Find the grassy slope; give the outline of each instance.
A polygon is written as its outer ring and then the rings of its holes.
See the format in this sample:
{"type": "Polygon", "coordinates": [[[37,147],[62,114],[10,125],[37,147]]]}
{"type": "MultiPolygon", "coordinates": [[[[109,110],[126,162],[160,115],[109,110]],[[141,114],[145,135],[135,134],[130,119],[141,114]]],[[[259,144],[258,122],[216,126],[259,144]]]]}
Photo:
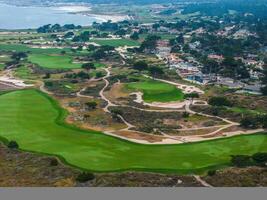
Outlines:
{"type": "Polygon", "coordinates": [[[230,155],[237,154],[250,154],[261,151],[267,151],[267,136],[262,134],[247,136],[241,136],[232,138],[192,144],[176,145],[158,145],[152,146],[135,144],[110,137],[97,132],[80,130],[62,123],[64,113],[58,106],[56,102],[46,96],[35,90],[23,90],[0,95],[0,136],[9,140],[16,140],[22,149],[32,151],[49,154],[54,154],[63,158],[70,164],[86,169],[96,171],[110,171],[131,169],[142,170],[150,170],[155,171],[159,170],[174,171],[181,173],[189,173],[214,166],[220,166],[229,163],[230,155]]]}
{"type": "Polygon", "coordinates": [[[28,58],[31,62],[39,65],[42,67],[53,69],[74,69],[81,68],[81,64],[78,64],[72,63],[72,59],[70,56],[64,55],[56,55],[58,56],[53,55],[37,54],[30,54],[28,58]]]}
{"type": "Polygon", "coordinates": [[[146,82],[141,82],[131,83],[127,84],[126,87],[131,90],[136,90],[141,91],[145,94],[144,95],[143,97],[146,102],[165,102],[181,100],[183,99],[183,95],[182,91],[178,89],[174,86],[166,83],[164,83],[157,81],[144,81],[146,82]]]}

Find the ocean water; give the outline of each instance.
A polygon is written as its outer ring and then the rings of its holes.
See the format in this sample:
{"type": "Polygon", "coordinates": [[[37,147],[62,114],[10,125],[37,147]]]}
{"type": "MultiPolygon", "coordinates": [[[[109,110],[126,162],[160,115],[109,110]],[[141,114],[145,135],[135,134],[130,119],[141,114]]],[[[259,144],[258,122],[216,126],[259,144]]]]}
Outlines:
{"type": "Polygon", "coordinates": [[[21,29],[36,28],[46,24],[53,24],[57,23],[62,25],[66,24],[85,25],[90,25],[95,21],[99,21],[95,18],[90,16],[85,16],[81,14],[72,14],[67,12],[72,11],[85,11],[86,9],[85,7],[81,8],[82,7],[19,7],[11,5],[0,4],[0,29],[21,29]]]}

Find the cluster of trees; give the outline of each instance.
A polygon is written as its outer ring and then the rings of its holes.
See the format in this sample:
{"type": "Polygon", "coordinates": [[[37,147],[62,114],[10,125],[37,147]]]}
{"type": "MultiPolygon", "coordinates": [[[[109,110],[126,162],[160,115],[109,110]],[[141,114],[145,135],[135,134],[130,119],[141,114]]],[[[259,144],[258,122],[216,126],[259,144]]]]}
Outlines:
{"type": "Polygon", "coordinates": [[[94,22],[92,26],[94,27],[92,28],[95,28],[101,31],[117,31],[119,30],[119,26],[118,23],[113,23],[110,19],[109,21],[101,23],[94,22]]]}
{"type": "Polygon", "coordinates": [[[96,109],[97,105],[97,102],[93,101],[89,101],[91,102],[86,102],[85,104],[88,109],[92,110],[96,109]]]}
{"type": "Polygon", "coordinates": [[[96,69],[95,64],[93,63],[84,63],[82,66],[82,68],[88,71],[95,69],[96,69]]]}
{"type": "Polygon", "coordinates": [[[47,24],[47,25],[42,26],[37,29],[37,32],[40,33],[49,33],[62,32],[70,30],[79,29],[83,28],[80,25],[76,26],[73,24],[66,24],[62,26],[60,24],[56,24],[52,25],[51,24],[47,24]]]}
{"type": "Polygon", "coordinates": [[[110,54],[111,56],[112,51],[116,50],[115,49],[115,47],[107,45],[102,45],[104,46],[97,47],[93,53],[92,53],[91,57],[96,60],[98,60],[108,57],[110,54]]]}
{"type": "Polygon", "coordinates": [[[225,106],[230,107],[234,104],[225,97],[221,96],[216,96],[218,97],[213,97],[209,98],[208,103],[210,104],[208,105],[217,106],[225,106]]]}
{"type": "Polygon", "coordinates": [[[157,41],[161,39],[161,37],[156,35],[148,35],[147,37],[142,43],[140,47],[140,50],[143,51],[153,52],[156,49],[157,45],[157,41]]]}
{"type": "Polygon", "coordinates": [[[136,62],[133,65],[133,69],[138,70],[139,72],[147,70],[153,77],[158,77],[164,74],[164,70],[161,67],[157,66],[149,66],[146,62],[146,61],[141,60],[136,62]]]}
{"type": "Polygon", "coordinates": [[[258,18],[267,18],[267,11],[266,13],[267,8],[266,1],[265,2],[261,0],[237,0],[233,1],[229,0],[222,0],[224,1],[219,1],[210,3],[194,4],[190,4],[183,9],[182,14],[188,14],[192,13],[199,12],[206,15],[213,16],[223,16],[224,14],[228,14],[229,10],[234,10],[239,12],[243,14],[247,13],[251,13],[257,17],[258,18]]]}
{"type": "Polygon", "coordinates": [[[89,31],[85,31],[81,33],[79,34],[81,35],[77,35],[73,37],[72,41],[75,42],[88,42],[90,38],[90,32],[89,31]]]}
{"type": "Polygon", "coordinates": [[[90,75],[87,73],[83,71],[81,71],[77,73],[67,73],[64,77],[64,78],[73,79],[78,79],[76,78],[83,79],[90,79],[90,75]]]}
{"type": "Polygon", "coordinates": [[[256,153],[251,156],[247,155],[236,155],[232,156],[231,161],[232,165],[236,166],[237,167],[257,166],[261,166],[266,167],[267,161],[267,153],[263,152],[258,152],[260,153],[256,153]]]}
{"type": "Polygon", "coordinates": [[[19,67],[20,65],[20,61],[28,57],[27,53],[23,52],[13,52],[11,56],[11,60],[5,63],[6,67],[6,68],[12,66],[12,67],[16,66],[14,67],[19,67]]]}
{"type": "Polygon", "coordinates": [[[267,128],[267,116],[266,114],[264,115],[247,115],[242,118],[240,122],[240,126],[246,128],[253,129],[262,127],[263,128],[267,128]]]}

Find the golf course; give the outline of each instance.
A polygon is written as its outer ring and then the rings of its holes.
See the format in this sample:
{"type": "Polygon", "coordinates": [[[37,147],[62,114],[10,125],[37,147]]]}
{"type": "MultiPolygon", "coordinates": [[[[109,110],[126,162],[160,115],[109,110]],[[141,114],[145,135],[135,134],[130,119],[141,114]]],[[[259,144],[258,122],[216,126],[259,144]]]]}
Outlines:
{"type": "Polygon", "coordinates": [[[86,170],[102,172],[107,171],[135,170],[154,171],[185,173],[202,172],[208,169],[225,166],[230,164],[231,155],[249,155],[254,153],[267,151],[267,136],[264,134],[258,134],[243,136],[238,136],[230,138],[204,142],[187,144],[173,145],[141,145],[118,139],[108,136],[100,132],[82,130],[64,123],[64,119],[67,113],[59,106],[57,102],[45,94],[32,89],[3,93],[0,97],[0,137],[3,142],[14,140],[18,143],[20,149],[45,154],[56,155],[69,164],[86,170]]]}
{"type": "Polygon", "coordinates": [[[79,64],[73,63],[72,59],[70,56],[64,55],[55,55],[37,54],[31,54],[28,59],[33,63],[36,64],[40,65],[39,66],[51,69],[59,69],[57,68],[64,69],[72,69],[81,68],[81,64],[79,64]]]}
{"type": "Polygon", "coordinates": [[[145,81],[129,83],[126,86],[127,89],[135,91],[139,91],[143,93],[143,97],[144,101],[149,103],[152,102],[166,102],[182,100],[184,97],[183,91],[179,89],[172,85],[158,81],[150,80],[145,80],[145,81]]]}

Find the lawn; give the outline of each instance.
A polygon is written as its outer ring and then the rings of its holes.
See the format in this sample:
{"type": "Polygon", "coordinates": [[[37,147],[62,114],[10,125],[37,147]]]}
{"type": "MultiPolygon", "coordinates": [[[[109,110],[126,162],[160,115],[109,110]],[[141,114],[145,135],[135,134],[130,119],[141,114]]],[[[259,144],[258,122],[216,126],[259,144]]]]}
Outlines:
{"type": "Polygon", "coordinates": [[[52,69],[74,69],[81,68],[81,64],[72,63],[72,59],[70,56],[64,55],[55,55],[37,54],[30,54],[28,58],[32,63],[37,64],[42,67],[52,69]]]}
{"type": "Polygon", "coordinates": [[[125,141],[108,136],[98,132],[81,130],[63,123],[63,119],[66,113],[60,108],[56,102],[42,93],[36,90],[20,90],[13,92],[5,93],[0,96],[0,136],[3,141],[9,140],[13,140],[17,141],[21,149],[36,152],[58,156],[71,165],[85,169],[95,171],[100,171],[137,170],[156,171],[185,173],[202,172],[208,169],[228,165],[232,155],[241,154],[250,154],[267,151],[267,136],[264,134],[241,136],[225,139],[196,143],[177,145],[141,145],[125,141]]]}
{"type": "Polygon", "coordinates": [[[182,100],[184,96],[182,91],[174,86],[169,84],[157,81],[151,80],[147,80],[149,81],[136,82],[130,83],[126,85],[126,88],[130,90],[139,91],[143,92],[143,97],[144,101],[149,102],[166,102],[182,100]]]}
{"type": "Polygon", "coordinates": [[[99,39],[93,39],[91,40],[90,41],[90,42],[94,42],[100,45],[107,45],[116,47],[123,46],[138,46],[141,44],[137,41],[128,39],[104,39],[106,40],[102,39],[103,40],[99,39]]]}

